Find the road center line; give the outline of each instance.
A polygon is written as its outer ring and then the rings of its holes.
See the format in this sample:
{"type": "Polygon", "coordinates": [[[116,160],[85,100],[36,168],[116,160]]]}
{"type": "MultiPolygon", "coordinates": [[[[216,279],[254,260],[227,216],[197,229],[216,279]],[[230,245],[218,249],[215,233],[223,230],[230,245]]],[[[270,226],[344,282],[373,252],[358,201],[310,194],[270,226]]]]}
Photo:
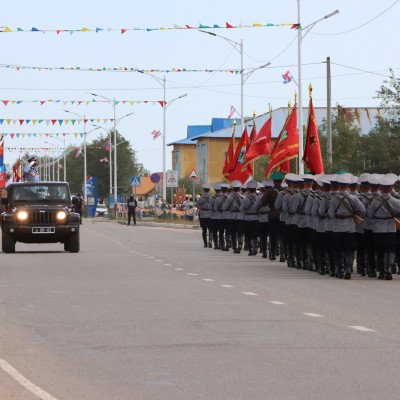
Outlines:
{"type": "Polygon", "coordinates": [[[235,286],[225,284],[224,285],[220,285],[221,287],[228,288],[232,288],[235,286]]]}
{"type": "Polygon", "coordinates": [[[13,367],[9,363],[2,359],[0,359],[0,368],[4,370],[5,372],[29,391],[42,400],[57,400],[57,399],[34,384],[26,378],[13,367]]]}
{"type": "Polygon", "coordinates": [[[359,331],[366,332],[375,332],[375,330],[370,329],[363,326],[348,326],[351,328],[359,331]]]}
{"type": "Polygon", "coordinates": [[[303,313],[304,315],[316,318],[323,318],[324,316],[319,314],[313,313],[303,313]]]}
{"type": "Polygon", "coordinates": [[[165,260],[157,259],[154,261],[159,262],[163,262],[165,260]]]}
{"type": "Polygon", "coordinates": [[[286,303],[279,301],[268,301],[272,304],[277,305],[285,305],[286,303]]]}
{"type": "Polygon", "coordinates": [[[215,279],[206,278],[201,280],[204,280],[202,281],[209,282],[213,282],[214,280],[215,279]]]}
{"type": "Polygon", "coordinates": [[[174,270],[179,271],[185,270],[183,268],[177,267],[178,268],[174,268],[174,270]]]}
{"type": "Polygon", "coordinates": [[[242,294],[249,296],[256,296],[259,294],[252,292],[242,292],[242,294]]]}
{"type": "Polygon", "coordinates": [[[192,276],[197,276],[200,274],[194,273],[186,273],[187,275],[192,276]]]}
{"type": "Polygon", "coordinates": [[[171,266],[173,264],[168,263],[166,263],[162,265],[166,266],[171,266]]]}

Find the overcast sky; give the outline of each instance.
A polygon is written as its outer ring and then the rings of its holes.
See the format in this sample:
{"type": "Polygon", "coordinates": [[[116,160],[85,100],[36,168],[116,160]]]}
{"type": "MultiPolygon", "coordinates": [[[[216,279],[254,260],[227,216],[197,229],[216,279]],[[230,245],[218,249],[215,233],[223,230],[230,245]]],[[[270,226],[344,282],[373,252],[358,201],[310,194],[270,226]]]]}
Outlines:
{"type": "MultiPolygon", "coordinates": [[[[400,67],[400,56],[396,44],[400,31],[398,20],[400,13],[400,2],[375,20],[360,28],[344,34],[334,34],[352,29],[372,19],[392,4],[395,0],[350,0],[325,1],[303,0],[301,23],[305,26],[336,9],[341,13],[317,24],[303,41],[303,82],[305,105],[308,97],[306,88],[311,81],[314,88],[314,104],[323,107],[326,103],[326,65],[322,63],[330,55],[331,62],[378,73],[371,75],[337,65],[332,65],[332,90],[333,102],[346,106],[376,106],[380,104],[374,97],[376,91],[392,67],[398,75],[400,67]]],[[[103,32],[66,34],[14,33],[0,35],[1,64],[53,66],[105,67],[172,68],[240,68],[240,56],[225,40],[196,32],[198,31],[175,31],[129,32],[124,34],[103,32]]],[[[250,24],[254,22],[297,23],[297,0],[252,0],[251,2],[228,0],[177,1],[96,0],[35,0],[12,0],[2,4],[0,25],[27,28],[75,28],[90,27],[113,28],[151,27],[193,24],[250,24]]],[[[152,77],[133,73],[61,72],[15,71],[0,69],[0,99],[60,99],[64,100],[89,99],[89,91],[122,100],[162,100],[162,89],[152,77]]],[[[216,32],[237,41],[244,40],[245,55],[244,62],[245,68],[256,67],[271,60],[271,67],[255,72],[246,83],[244,105],[245,115],[266,112],[270,101],[274,108],[286,106],[295,89],[294,83],[283,85],[281,75],[288,69],[297,78],[297,40],[284,52],[297,33],[283,26],[267,28],[220,30],[216,32]]],[[[187,124],[209,124],[212,117],[227,117],[231,104],[240,110],[240,76],[223,73],[167,73],[167,100],[188,93],[187,97],[172,104],[167,113],[167,143],[185,137],[187,124]]],[[[119,131],[129,139],[141,162],[151,171],[160,171],[162,164],[162,139],[152,140],[151,132],[156,129],[162,130],[162,109],[159,105],[139,104],[133,107],[129,105],[117,105],[117,118],[132,111],[136,113],[119,124],[119,131]]],[[[71,118],[62,111],[63,106],[55,104],[41,106],[29,104],[0,106],[0,118],[52,119],[71,118]]],[[[90,118],[112,118],[112,108],[107,104],[68,106],[69,110],[86,115],[90,118]]],[[[2,132],[50,132],[81,131],[76,128],[48,127],[44,124],[35,126],[1,126],[2,132]]],[[[6,146],[45,147],[42,139],[8,140],[6,146]]],[[[6,164],[19,155],[5,151],[6,164]]],[[[70,137],[68,143],[79,142],[78,138],[70,137]]],[[[168,167],[172,164],[168,148],[168,167]]],[[[54,139],[48,142],[59,143],[54,139]]]]}

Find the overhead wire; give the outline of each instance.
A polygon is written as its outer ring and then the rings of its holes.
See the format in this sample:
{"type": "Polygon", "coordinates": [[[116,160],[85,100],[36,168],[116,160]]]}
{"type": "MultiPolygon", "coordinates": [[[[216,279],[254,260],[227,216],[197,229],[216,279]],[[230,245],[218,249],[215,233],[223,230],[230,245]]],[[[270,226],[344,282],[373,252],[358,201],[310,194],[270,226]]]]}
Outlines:
{"type": "Polygon", "coordinates": [[[331,33],[327,33],[309,32],[314,35],[325,36],[332,36],[345,34],[359,29],[367,25],[377,19],[388,11],[397,4],[400,0],[397,0],[384,10],[369,20],[362,24],[350,29],[340,32],[331,33]]]}

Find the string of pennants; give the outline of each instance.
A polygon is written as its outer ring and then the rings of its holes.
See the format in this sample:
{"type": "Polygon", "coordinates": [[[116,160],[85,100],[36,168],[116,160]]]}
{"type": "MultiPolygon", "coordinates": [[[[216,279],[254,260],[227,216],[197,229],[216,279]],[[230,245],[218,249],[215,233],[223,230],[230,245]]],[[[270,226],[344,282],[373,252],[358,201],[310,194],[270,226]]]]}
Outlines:
{"type": "Polygon", "coordinates": [[[208,69],[210,68],[200,69],[178,68],[174,67],[170,69],[142,69],[135,67],[122,66],[118,67],[87,67],[87,68],[76,66],[71,67],[69,66],[34,66],[22,65],[4,64],[0,64],[0,68],[5,69],[9,69],[18,71],[25,70],[50,71],[67,71],[90,72],[95,72],[136,73],[147,74],[152,73],[217,73],[240,74],[240,69],[235,68],[215,69],[208,69]]]}
{"type": "Polygon", "coordinates": [[[33,125],[45,123],[47,126],[51,125],[55,125],[59,126],[63,125],[67,125],[70,123],[73,125],[78,124],[95,123],[93,122],[102,123],[113,122],[115,119],[102,119],[96,118],[98,119],[0,119],[0,125],[23,125],[27,125],[32,124],[33,125]]]}
{"type": "MultiPolygon", "coordinates": [[[[39,99],[31,100],[0,99],[0,103],[6,106],[10,104],[14,105],[18,105],[26,103],[36,103],[42,105],[42,106],[47,104],[56,103],[60,103],[64,105],[83,105],[81,104],[87,105],[95,103],[110,103],[105,100],[98,100],[94,99],[86,100],[63,100],[57,99],[37,100],[39,99]]],[[[132,106],[136,104],[142,103],[147,104],[149,103],[153,105],[159,104],[163,108],[167,102],[162,100],[113,100],[115,105],[122,104],[129,104],[132,106]]]]}
{"type": "Polygon", "coordinates": [[[71,29],[55,29],[39,28],[35,27],[27,28],[4,26],[0,28],[0,33],[38,32],[43,33],[55,33],[58,35],[62,33],[82,33],[93,32],[97,33],[102,32],[117,32],[123,34],[127,32],[142,31],[146,32],[157,31],[180,30],[218,29],[233,29],[254,28],[277,27],[288,27],[291,29],[299,29],[300,24],[296,23],[280,23],[276,24],[272,23],[259,23],[255,22],[250,24],[234,24],[227,22],[223,24],[211,24],[209,25],[200,23],[197,25],[188,25],[190,24],[183,25],[173,24],[172,26],[160,27],[148,27],[114,28],[86,27],[71,29]]]}
{"type": "Polygon", "coordinates": [[[64,148],[60,148],[48,147],[49,148],[41,147],[10,147],[6,146],[5,149],[6,150],[10,152],[52,152],[56,153],[61,151],[59,150],[64,150],[64,148]]]}
{"type": "Polygon", "coordinates": [[[76,138],[80,137],[83,138],[84,134],[83,132],[78,132],[73,133],[0,133],[0,135],[5,136],[6,136],[12,139],[17,138],[27,138],[46,137],[50,137],[48,138],[54,137],[58,137],[60,136],[65,137],[71,135],[72,135],[76,138]]]}

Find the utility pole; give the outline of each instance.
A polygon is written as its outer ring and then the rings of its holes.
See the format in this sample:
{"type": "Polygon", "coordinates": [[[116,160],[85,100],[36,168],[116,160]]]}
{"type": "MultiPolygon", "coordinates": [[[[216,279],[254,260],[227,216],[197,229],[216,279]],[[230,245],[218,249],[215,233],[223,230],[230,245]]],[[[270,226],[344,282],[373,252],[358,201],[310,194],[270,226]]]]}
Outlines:
{"type": "Polygon", "coordinates": [[[330,61],[330,57],[327,57],[326,63],[327,65],[327,151],[328,171],[332,173],[332,166],[333,162],[332,157],[332,131],[331,108],[331,74],[330,61]]]}
{"type": "Polygon", "coordinates": [[[240,93],[241,99],[241,130],[240,134],[241,136],[244,131],[245,122],[244,119],[244,86],[245,82],[244,77],[244,61],[243,63],[244,54],[243,39],[241,39],[239,49],[241,61],[241,72],[240,70],[241,78],[241,95],[240,93]]]}
{"type": "Polygon", "coordinates": [[[117,178],[117,140],[116,119],[116,106],[115,97],[113,100],[113,118],[114,138],[114,206],[116,211],[117,197],[117,189],[118,185],[117,178]]]}
{"type": "Polygon", "coordinates": [[[167,189],[166,174],[166,111],[167,107],[166,98],[166,78],[165,75],[162,82],[163,90],[163,105],[164,103],[163,112],[163,133],[162,137],[163,141],[162,144],[163,148],[162,159],[162,172],[163,180],[162,185],[163,183],[162,190],[162,202],[166,203],[167,199],[166,193],[167,189]]]}
{"type": "Polygon", "coordinates": [[[299,170],[299,174],[304,174],[304,165],[302,161],[303,155],[303,118],[302,95],[302,54],[301,56],[302,38],[301,14],[300,0],[297,0],[298,21],[297,21],[299,25],[298,30],[298,91],[298,123],[299,145],[299,154],[298,160],[299,170]]]}

